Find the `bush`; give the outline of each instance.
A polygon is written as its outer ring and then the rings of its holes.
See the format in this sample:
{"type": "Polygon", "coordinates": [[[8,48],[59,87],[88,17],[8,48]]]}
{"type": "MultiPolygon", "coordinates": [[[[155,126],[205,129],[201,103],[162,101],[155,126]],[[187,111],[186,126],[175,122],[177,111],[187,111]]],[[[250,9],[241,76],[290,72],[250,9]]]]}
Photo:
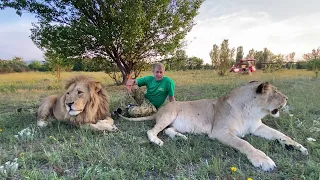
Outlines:
{"type": "Polygon", "coordinates": [[[308,61],[306,65],[306,69],[314,71],[317,70],[319,71],[320,69],[320,59],[314,59],[309,61],[308,61]]]}
{"type": "Polygon", "coordinates": [[[42,65],[40,61],[32,61],[28,66],[29,69],[35,71],[39,71],[41,69],[42,65]]]}
{"type": "Polygon", "coordinates": [[[320,67],[320,59],[315,59],[308,61],[308,62],[306,66],[308,70],[311,70],[315,72],[315,77],[317,78],[319,73],[320,67]]]}
{"type": "Polygon", "coordinates": [[[302,62],[297,62],[296,67],[296,69],[307,69],[307,66],[308,62],[304,61],[302,62]]]}

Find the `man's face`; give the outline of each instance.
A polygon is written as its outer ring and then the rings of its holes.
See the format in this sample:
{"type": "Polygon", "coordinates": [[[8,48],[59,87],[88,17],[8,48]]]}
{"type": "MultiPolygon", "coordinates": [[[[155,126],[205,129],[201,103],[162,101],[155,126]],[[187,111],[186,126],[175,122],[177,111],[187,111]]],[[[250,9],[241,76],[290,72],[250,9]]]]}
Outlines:
{"type": "Polygon", "coordinates": [[[158,82],[159,81],[162,80],[163,77],[165,73],[165,70],[164,69],[160,67],[156,67],[153,72],[154,76],[158,82]]]}

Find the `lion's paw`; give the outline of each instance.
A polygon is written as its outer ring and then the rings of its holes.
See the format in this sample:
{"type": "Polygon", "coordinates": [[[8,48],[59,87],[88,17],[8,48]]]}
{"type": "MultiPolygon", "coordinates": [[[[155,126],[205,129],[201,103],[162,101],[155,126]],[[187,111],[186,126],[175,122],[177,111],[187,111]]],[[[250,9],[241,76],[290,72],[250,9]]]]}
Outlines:
{"type": "Polygon", "coordinates": [[[262,169],[262,170],[267,171],[271,171],[275,169],[276,167],[276,165],[273,160],[264,153],[262,151],[258,150],[248,156],[249,159],[255,167],[263,168],[262,169]]]}
{"type": "Polygon", "coordinates": [[[40,120],[41,121],[37,121],[37,126],[41,128],[43,128],[47,126],[48,124],[49,126],[49,122],[40,120]]]}

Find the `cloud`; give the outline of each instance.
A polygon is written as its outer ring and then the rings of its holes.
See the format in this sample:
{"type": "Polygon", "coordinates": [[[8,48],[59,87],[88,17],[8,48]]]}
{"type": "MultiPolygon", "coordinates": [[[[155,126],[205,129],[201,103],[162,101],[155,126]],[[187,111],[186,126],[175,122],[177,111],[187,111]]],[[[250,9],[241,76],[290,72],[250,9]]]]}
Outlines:
{"type": "MultiPolygon", "coordinates": [[[[186,38],[188,46],[185,49],[189,56],[196,56],[201,58],[206,62],[210,62],[209,52],[214,44],[220,45],[224,39],[229,39],[230,47],[234,47],[243,46],[245,54],[252,48],[256,50],[262,50],[265,46],[274,53],[278,53],[287,54],[291,52],[296,52],[296,59],[300,59],[303,53],[307,53],[319,46],[320,38],[319,34],[320,30],[320,25],[318,22],[320,15],[319,8],[320,4],[320,0],[310,0],[306,1],[296,0],[230,0],[208,0],[203,3],[195,20],[197,24],[194,27],[188,34],[186,38]]],[[[43,53],[33,43],[29,38],[30,34],[31,22],[36,20],[34,17],[28,14],[18,17],[13,10],[0,11],[0,17],[7,17],[0,20],[0,59],[11,59],[15,56],[19,56],[27,60],[38,59],[43,60],[43,53]]]]}
{"type": "MultiPolygon", "coordinates": [[[[296,59],[302,59],[302,54],[307,53],[319,46],[320,38],[317,34],[320,30],[320,26],[317,22],[320,17],[320,13],[316,11],[305,13],[301,13],[306,9],[299,10],[300,14],[282,15],[278,12],[286,13],[286,8],[282,9],[273,5],[273,9],[264,10],[262,6],[271,6],[265,1],[260,1],[265,3],[242,4],[238,4],[237,1],[228,1],[228,5],[222,1],[216,1],[216,6],[211,0],[209,4],[205,2],[200,9],[200,13],[195,19],[197,23],[192,30],[187,36],[188,45],[185,49],[189,56],[196,56],[202,58],[206,63],[210,62],[209,52],[214,44],[220,45],[224,39],[229,39],[229,43],[230,47],[234,47],[243,46],[246,55],[250,49],[261,50],[266,47],[276,54],[280,53],[285,55],[291,52],[296,52],[296,59]],[[221,8],[210,8],[211,5],[221,8]]],[[[280,2],[279,7],[285,7],[289,4],[281,4],[280,2]]],[[[299,3],[292,5],[295,7],[301,4],[299,3]]]]}

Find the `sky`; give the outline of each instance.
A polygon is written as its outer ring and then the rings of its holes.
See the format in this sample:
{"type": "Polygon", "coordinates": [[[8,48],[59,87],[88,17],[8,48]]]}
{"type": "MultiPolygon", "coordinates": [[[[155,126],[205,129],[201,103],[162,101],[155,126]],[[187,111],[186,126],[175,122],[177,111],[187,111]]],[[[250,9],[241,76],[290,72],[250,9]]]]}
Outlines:
{"type": "MultiPolygon", "coordinates": [[[[224,39],[228,39],[230,47],[234,47],[243,46],[245,55],[247,54],[250,49],[261,50],[266,47],[276,54],[280,53],[285,55],[295,51],[296,54],[295,59],[302,59],[302,55],[310,52],[320,46],[320,25],[319,21],[320,17],[320,0],[206,0],[199,9],[199,13],[195,18],[196,24],[186,37],[187,45],[184,49],[189,57],[194,56],[202,58],[205,63],[211,63],[209,53],[214,44],[220,45],[224,39]]],[[[23,14],[21,18],[11,9],[0,10],[0,59],[11,59],[15,56],[21,57],[25,60],[43,60],[43,52],[35,46],[30,38],[32,23],[37,21],[32,14],[23,14]]]]}

